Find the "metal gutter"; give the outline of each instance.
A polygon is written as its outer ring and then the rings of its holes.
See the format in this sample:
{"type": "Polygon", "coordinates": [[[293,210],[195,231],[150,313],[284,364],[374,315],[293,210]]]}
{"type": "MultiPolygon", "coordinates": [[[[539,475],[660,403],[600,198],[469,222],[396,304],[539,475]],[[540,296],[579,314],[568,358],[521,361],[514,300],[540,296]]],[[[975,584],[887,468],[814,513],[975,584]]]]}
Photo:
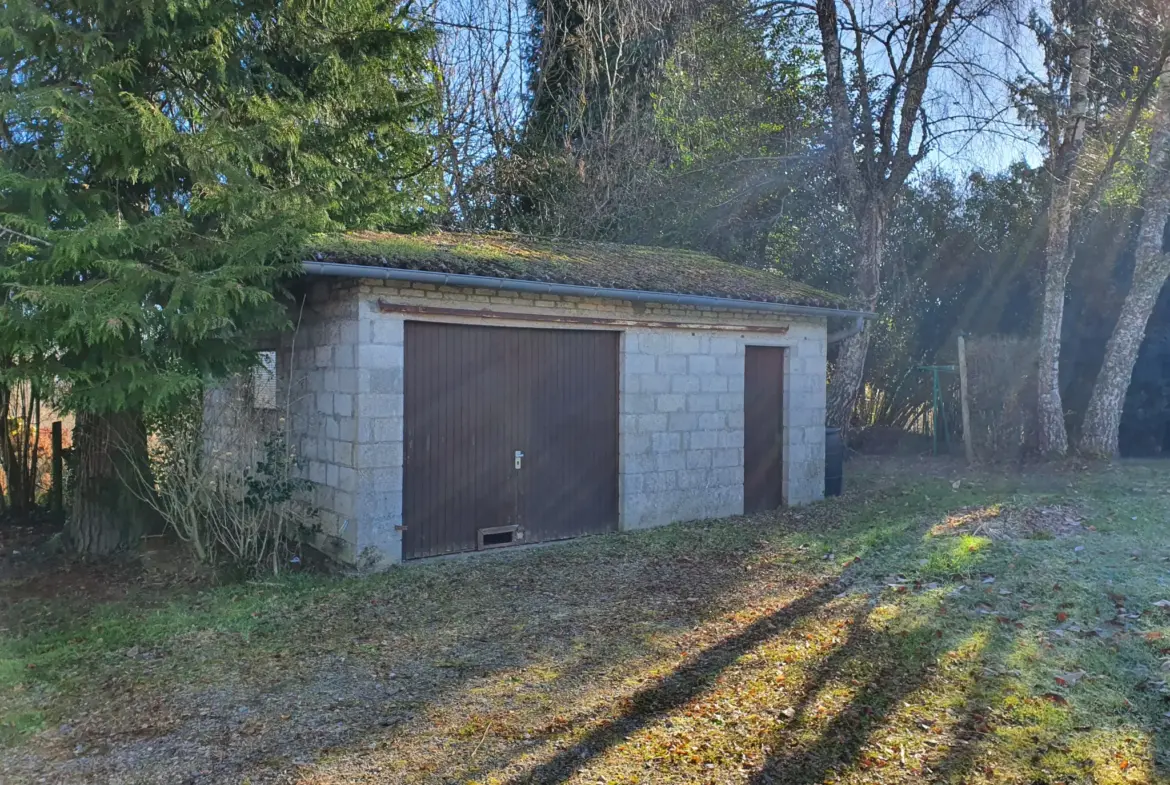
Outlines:
{"type": "Polygon", "coordinates": [[[302,263],[306,273],[313,275],[381,280],[389,280],[551,295],[587,297],[701,307],[761,311],[796,316],[841,318],[852,317],[862,320],[876,318],[874,313],[851,310],[715,297],[552,283],[486,276],[447,273],[306,260],[302,263]]]}
{"type": "Polygon", "coordinates": [[[857,316],[854,326],[829,334],[827,338],[827,343],[831,345],[855,336],[865,331],[866,321],[866,316],[857,316]]]}

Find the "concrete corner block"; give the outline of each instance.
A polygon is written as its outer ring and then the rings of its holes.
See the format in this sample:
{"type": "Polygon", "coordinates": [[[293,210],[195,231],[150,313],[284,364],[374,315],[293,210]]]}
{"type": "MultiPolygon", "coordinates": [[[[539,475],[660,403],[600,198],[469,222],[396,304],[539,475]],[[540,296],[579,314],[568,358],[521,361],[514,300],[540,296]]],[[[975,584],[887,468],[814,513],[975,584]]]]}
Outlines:
{"type": "Polygon", "coordinates": [[[362,418],[398,418],[404,415],[404,398],[403,394],[383,393],[367,393],[356,396],[356,414],[362,418]]]}
{"type": "Polygon", "coordinates": [[[405,365],[404,347],[399,345],[367,343],[358,345],[356,349],[356,364],[358,368],[367,369],[400,368],[405,365]]]}
{"type": "Polygon", "coordinates": [[[358,528],[358,538],[355,547],[354,562],[359,569],[368,572],[382,571],[403,562],[402,533],[396,527],[400,525],[387,518],[377,517],[361,521],[358,528]]]}
{"type": "Polygon", "coordinates": [[[365,318],[372,318],[370,334],[371,343],[398,346],[403,346],[405,337],[404,320],[380,314],[374,314],[365,318]]]}
{"type": "Polygon", "coordinates": [[[404,433],[404,418],[400,416],[370,418],[368,422],[370,427],[369,438],[361,441],[377,444],[394,443],[402,443],[404,433]]]}
{"type": "Polygon", "coordinates": [[[403,441],[387,441],[357,444],[357,459],[356,467],[360,469],[385,468],[398,468],[403,466],[403,441]]]}

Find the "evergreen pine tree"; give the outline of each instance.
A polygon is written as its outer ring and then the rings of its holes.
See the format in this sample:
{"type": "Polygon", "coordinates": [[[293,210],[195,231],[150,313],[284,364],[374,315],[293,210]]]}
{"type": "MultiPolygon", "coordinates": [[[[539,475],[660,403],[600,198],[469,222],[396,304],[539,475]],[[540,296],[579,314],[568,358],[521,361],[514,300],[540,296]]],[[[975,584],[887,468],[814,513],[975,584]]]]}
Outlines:
{"type": "Polygon", "coordinates": [[[62,405],[78,414],[75,448],[78,464],[69,537],[82,553],[105,553],[133,541],[148,519],[126,482],[146,466],[144,411],[161,410],[193,394],[205,380],[240,370],[254,361],[252,336],[288,323],[279,293],[282,280],[298,272],[299,250],[310,232],[358,226],[403,226],[419,221],[432,181],[427,123],[432,100],[426,53],[431,33],[413,23],[396,0],[191,0],[52,0],[38,3],[19,1],[0,5],[0,287],[0,350],[40,358],[38,369],[59,379],[62,405]]]}

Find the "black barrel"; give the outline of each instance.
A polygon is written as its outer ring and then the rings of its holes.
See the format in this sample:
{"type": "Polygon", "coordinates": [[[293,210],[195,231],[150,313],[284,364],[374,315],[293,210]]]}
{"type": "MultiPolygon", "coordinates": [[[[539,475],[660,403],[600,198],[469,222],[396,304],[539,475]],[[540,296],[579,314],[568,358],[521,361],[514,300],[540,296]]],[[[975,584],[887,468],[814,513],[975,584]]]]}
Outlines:
{"type": "Polygon", "coordinates": [[[845,455],[845,448],[840,428],[828,427],[826,431],[825,450],[825,480],[824,493],[826,497],[841,495],[843,488],[843,467],[845,455]]]}

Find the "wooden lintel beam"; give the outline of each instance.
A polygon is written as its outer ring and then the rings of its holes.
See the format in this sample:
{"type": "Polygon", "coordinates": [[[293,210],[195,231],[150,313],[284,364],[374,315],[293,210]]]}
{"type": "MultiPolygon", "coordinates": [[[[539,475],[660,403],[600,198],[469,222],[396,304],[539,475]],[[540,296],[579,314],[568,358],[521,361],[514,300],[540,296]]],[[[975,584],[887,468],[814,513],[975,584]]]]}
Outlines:
{"type": "Polygon", "coordinates": [[[625,319],[585,316],[540,314],[483,309],[470,309],[397,303],[379,298],[378,306],[379,312],[413,315],[511,321],[522,321],[607,327],[658,328],[748,333],[788,334],[789,326],[784,324],[772,325],[753,325],[749,326],[680,322],[657,320],[625,319]]]}

